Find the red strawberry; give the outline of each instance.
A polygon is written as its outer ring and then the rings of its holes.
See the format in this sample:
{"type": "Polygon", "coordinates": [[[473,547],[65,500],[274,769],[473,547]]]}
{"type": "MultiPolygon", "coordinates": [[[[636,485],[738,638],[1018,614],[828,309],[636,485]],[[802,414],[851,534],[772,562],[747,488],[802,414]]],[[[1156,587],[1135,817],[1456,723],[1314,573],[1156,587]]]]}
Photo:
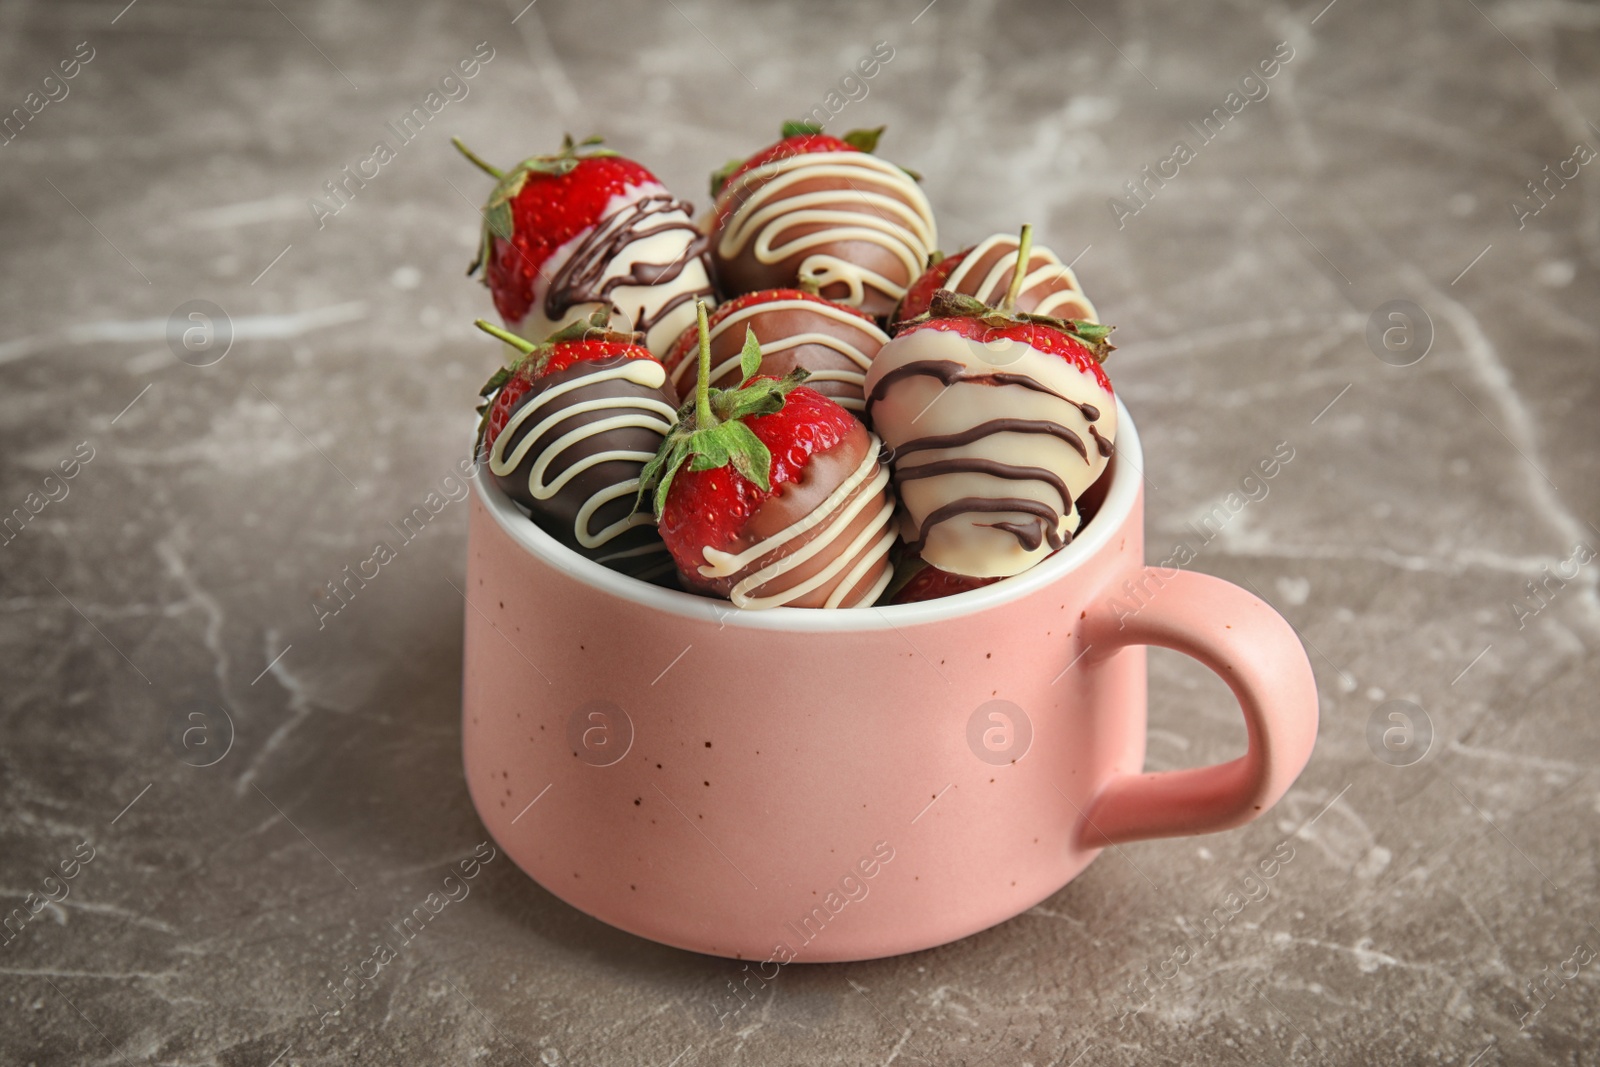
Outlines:
{"type": "Polygon", "coordinates": [[[945,283],[951,273],[971,250],[967,249],[954,255],[939,257],[936,253],[928,268],[907,290],[894,316],[896,323],[909,320],[926,312],[935,292],[946,287],[945,283]]]}
{"type": "Polygon", "coordinates": [[[630,335],[608,331],[603,312],[586,323],[573,324],[538,346],[479,319],[476,325],[516,348],[522,355],[511,367],[501,369],[484,387],[484,396],[494,395],[485,412],[481,455],[498,487],[528,509],[537,523],[562,542],[596,561],[645,578],[671,569],[648,513],[637,509],[639,479],[645,463],[652,458],[675,419],[676,397],[659,362],[630,335]]]}
{"type": "MultiPolygon", "coordinates": [[[[808,153],[874,151],[882,129],[849,131],[842,139],[821,132],[821,128],[805,123],[787,122],[782,125],[780,140],[742,161],[732,160],[711,176],[711,195],[716,198],[725,186],[758,167],[784,159],[808,153]]],[[[718,220],[723,222],[736,204],[730,202],[718,206],[718,220]]]]}
{"type": "MultiPolygon", "coordinates": [[[[908,321],[927,312],[935,292],[944,289],[974,297],[994,306],[1001,303],[1012,281],[1019,248],[1018,235],[998,233],[950,257],[934,257],[928,268],[908,289],[894,315],[896,323],[908,321]]],[[[1083,292],[1074,272],[1050,249],[1034,244],[1030,251],[1023,287],[1013,303],[1018,311],[1056,318],[1097,322],[1097,312],[1083,292]]]]}
{"type": "Polygon", "coordinates": [[[934,567],[917,557],[910,557],[904,566],[906,572],[897,578],[902,584],[889,595],[888,604],[902,604],[933,600],[982,587],[1000,580],[999,578],[973,578],[949,573],[934,567]]]}
{"type": "Polygon", "coordinates": [[[928,330],[953,332],[987,345],[1008,341],[1020,343],[1035,351],[1054,355],[1093,377],[1104,390],[1111,393],[1112,385],[1102,366],[1105,351],[1111,347],[1102,340],[1110,328],[1098,327],[1099,337],[1092,337],[1093,325],[1081,322],[1076,324],[1078,332],[1071,332],[1071,327],[1024,320],[1004,322],[977,314],[952,314],[952,309],[965,307],[952,301],[942,303],[936,299],[936,311],[922,321],[912,320],[908,330],[928,330]]]}
{"type": "Polygon", "coordinates": [[[691,300],[712,295],[702,238],[692,222],[692,206],[672,197],[648,169],[599,145],[599,137],[575,145],[569,136],[558,154],[528,158],[505,173],[483,161],[456,139],[458,150],[498,181],[483,210],[485,223],[478,255],[468,274],[482,272],[496,306],[510,329],[530,339],[540,338],[569,321],[585,318],[592,309],[606,310],[646,337],[646,344],[659,354],[692,319],[691,300]],[[653,255],[669,257],[664,261],[642,262],[629,246],[649,238],[653,255]]]}
{"type": "Polygon", "coordinates": [[[782,379],[755,375],[761,360],[759,343],[748,329],[742,356],[745,384],[733,390],[711,389],[709,328],[703,304],[699,308],[700,371],[695,406],[688,409],[644,474],[641,493],[653,488],[657,521],[685,588],[731,599],[739,607],[842,607],[872,604],[889,580],[888,552],[893,543],[893,504],[877,438],[843,408],[800,383],[807,375],[801,368],[782,379]]]}
{"type": "Polygon", "coordinates": [[[506,425],[512,413],[531,387],[533,371],[537,361],[525,360],[517,362],[514,368],[503,368],[485,384],[483,395],[493,394],[493,400],[489,402],[480,425],[483,453],[487,454],[506,425]]]}
{"type": "Polygon", "coordinates": [[[810,123],[785,123],[780,141],[713,174],[712,187],[717,198],[709,238],[710,256],[721,291],[730,295],[810,283],[822,296],[880,317],[888,315],[921,271],[938,238],[931,206],[910,172],[872,154],[882,130],[857,130],[836,139],[810,123]]]}
{"type": "MultiPolygon", "coordinates": [[[[1013,271],[1014,280],[999,308],[949,290],[937,290],[928,313],[906,323],[874,360],[865,382],[868,420],[891,447],[906,547],[942,571],[974,578],[1006,577],[1026,570],[1069,541],[1082,522],[1076,501],[1108,467],[1118,421],[1113,389],[1100,364],[1110,349],[1105,339],[1110,327],[1014,311],[1024,272],[1013,271]]],[[[1016,262],[1029,263],[1031,230],[1024,226],[1016,262]]]]}

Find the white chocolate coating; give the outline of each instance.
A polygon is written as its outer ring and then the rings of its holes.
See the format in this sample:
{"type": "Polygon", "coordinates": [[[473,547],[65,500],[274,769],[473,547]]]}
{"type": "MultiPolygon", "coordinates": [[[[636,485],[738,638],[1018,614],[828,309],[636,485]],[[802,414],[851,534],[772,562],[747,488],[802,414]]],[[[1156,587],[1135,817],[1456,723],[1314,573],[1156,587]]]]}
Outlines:
{"type": "Polygon", "coordinates": [[[1094,376],[1059,357],[1004,338],[986,345],[950,331],[924,328],[896,337],[879,352],[866,379],[871,425],[889,443],[902,512],[902,536],[931,565],[952,573],[974,577],[1005,577],[1025,571],[1069,539],[1080,523],[1075,501],[1105,470],[1118,419],[1113,394],[1094,376]],[[959,438],[939,447],[927,447],[941,438],[959,438]],[[1020,503],[1016,510],[993,506],[1008,501],[1020,503]],[[933,463],[946,465],[940,474],[927,470],[933,463]],[[1006,382],[1003,376],[1021,376],[1025,383],[1006,382]]]}
{"type": "Polygon", "coordinates": [[[906,279],[917,278],[938,241],[930,203],[916,182],[899,168],[866,152],[820,152],[797,155],[755,168],[731,182],[721,195],[741,202],[718,236],[717,254],[731,260],[754,241],[754,254],[761,263],[772,264],[816,248],[800,262],[797,278],[813,280],[820,289],[842,282],[849,293],[838,302],[861,307],[869,288],[896,302],[905,293],[905,285],[822,249],[842,241],[861,241],[879,245],[901,261],[906,279]],[[794,193],[795,185],[821,179],[840,187],[794,193]]]}
{"type": "MultiPolygon", "coordinates": [[[[534,301],[522,321],[505,323],[510,330],[538,344],[565,325],[588,318],[594,311],[609,308],[612,314],[611,328],[624,333],[645,328],[645,345],[658,359],[667,353],[679,335],[695,321],[694,299],[697,295],[712,307],[717,301],[703,256],[692,258],[674,278],[654,284],[619,284],[610,290],[610,302],[576,302],[555,319],[546,315],[546,299],[552,283],[574,258],[615,239],[620,230],[636,220],[639,202],[668,195],[664,186],[652,183],[632,187],[610,199],[600,223],[559,247],[541,267],[533,288],[534,301]]],[[[675,263],[701,238],[690,215],[680,207],[650,214],[650,228],[660,230],[627,242],[610,258],[595,284],[597,288],[618,279],[628,279],[634,267],[675,263]],[[659,229],[676,223],[682,227],[659,229]]],[[[516,350],[508,348],[508,362],[516,350]]]]}

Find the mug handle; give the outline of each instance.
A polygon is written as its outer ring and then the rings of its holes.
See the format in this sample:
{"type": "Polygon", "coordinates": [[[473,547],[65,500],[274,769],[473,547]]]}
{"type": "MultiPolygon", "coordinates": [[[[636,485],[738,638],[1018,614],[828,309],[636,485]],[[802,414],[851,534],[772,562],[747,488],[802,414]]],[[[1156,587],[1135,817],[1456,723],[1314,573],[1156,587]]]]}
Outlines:
{"type": "Polygon", "coordinates": [[[1294,630],[1279,614],[1252,593],[1215,577],[1179,569],[1169,578],[1166,569],[1143,567],[1130,576],[1146,595],[1142,607],[1119,613],[1107,600],[1087,616],[1082,632],[1089,662],[1108,657],[1125,646],[1143,644],[1173,649],[1196,659],[1225,680],[1237,698],[1247,725],[1248,749],[1244,757],[1211,766],[1154,773],[1123,773],[1110,778],[1088,806],[1078,837],[1083,848],[1097,848],[1150,838],[1199,834],[1237,827],[1259,816],[1281,798],[1309,760],[1318,725],[1318,696],[1310,663],[1294,630]]]}

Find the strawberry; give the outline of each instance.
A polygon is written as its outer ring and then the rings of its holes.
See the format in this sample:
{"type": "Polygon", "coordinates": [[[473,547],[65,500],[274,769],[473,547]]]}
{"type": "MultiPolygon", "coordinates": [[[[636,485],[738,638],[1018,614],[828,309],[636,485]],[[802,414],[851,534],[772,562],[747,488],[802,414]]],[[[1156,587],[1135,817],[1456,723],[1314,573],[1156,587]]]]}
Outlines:
{"type": "Polygon", "coordinates": [[[936,252],[930,258],[929,266],[907,290],[894,314],[895,324],[909,320],[927,312],[935,291],[947,288],[946,282],[952,272],[972,250],[968,249],[948,257],[936,252]]]}
{"type": "Polygon", "coordinates": [[[808,374],[800,368],[781,378],[760,375],[760,343],[748,328],[741,356],[744,384],[729,390],[711,388],[709,327],[703,303],[697,308],[700,368],[695,403],[684,406],[679,422],[643,474],[640,495],[652,491],[659,528],[685,588],[731,599],[738,607],[837,607],[871,605],[890,579],[887,554],[893,543],[893,505],[879,442],[858,420],[825,396],[800,384],[808,374]]]}
{"type": "Polygon", "coordinates": [[[785,123],[780,140],[742,161],[734,160],[711,178],[716,201],[709,238],[709,254],[720,288],[728,295],[809,284],[822,296],[881,318],[891,313],[909,285],[922,270],[938,237],[931,207],[912,173],[873,155],[882,129],[853,131],[838,139],[810,123],[785,123]]]}
{"type": "Polygon", "coordinates": [[[509,367],[502,367],[486,384],[481,395],[488,396],[492,393],[493,399],[486,403],[479,429],[483,452],[487,455],[497,438],[504,429],[512,414],[532,385],[533,371],[538,362],[524,359],[509,367]]]}
{"type": "MultiPolygon", "coordinates": [[[[757,168],[799,155],[822,152],[874,152],[884,128],[852,130],[839,138],[823,133],[821,126],[800,122],[785,122],[781,127],[780,140],[743,160],[733,159],[711,176],[710,192],[715,199],[728,184],[757,168]]],[[[724,210],[731,210],[733,204],[719,206],[719,221],[725,221],[724,210]]]]}
{"type": "Polygon", "coordinates": [[[951,332],[986,345],[999,346],[1003,341],[1020,344],[1034,351],[1055,356],[1092,377],[1107,393],[1113,390],[1102,364],[1106,351],[1112,347],[1103,338],[1112,329],[1081,321],[1056,325],[1030,319],[1000,320],[987,305],[944,291],[942,300],[937,294],[931,312],[907,325],[912,329],[951,332]]]}
{"type": "MultiPolygon", "coordinates": [[[[1020,241],[1017,234],[994,234],[973,246],[947,257],[933,256],[923,274],[909,287],[894,315],[898,324],[926,313],[936,290],[944,289],[977,298],[989,304],[1000,304],[1012,281],[1020,241]]],[[[1035,244],[1030,251],[1025,280],[1014,302],[1016,310],[1054,318],[1097,322],[1097,310],[1083,293],[1075,273],[1052,250],[1035,244]]]]}
{"type": "Polygon", "coordinates": [[[941,598],[985,586],[1000,580],[999,578],[972,578],[941,571],[915,556],[908,556],[897,573],[895,581],[888,592],[887,603],[894,604],[914,603],[941,598]]]}
{"type": "MultiPolygon", "coordinates": [[[[736,387],[744,377],[739,366],[742,336],[752,330],[762,345],[762,361],[759,373],[780,377],[797,367],[809,371],[808,385],[855,413],[864,409],[862,382],[873,357],[888,338],[870,316],[802,289],[775,289],[746,294],[717,307],[708,317],[713,361],[713,387],[736,387]]],[[[684,396],[697,389],[697,330],[687,329],[663,359],[676,388],[684,396]]]]}
{"type": "MultiPolygon", "coordinates": [[[[902,506],[902,533],[908,549],[942,571],[971,578],[998,578],[1022,572],[1064,545],[1081,526],[1076,501],[1105,470],[1111,458],[1117,419],[1114,392],[1100,364],[1112,347],[1105,340],[1111,328],[1082,321],[1066,321],[1014,310],[1025,272],[1014,269],[1012,283],[999,307],[949,290],[936,290],[927,313],[907,322],[875,358],[866,380],[868,421],[892,448],[894,479],[902,506]]],[[[1023,227],[1016,263],[1029,263],[1032,230],[1023,227]]]]}
{"type": "Polygon", "coordinates": [[[476,324],[520,353],[511,366],[501,368],[485,385],[482,395],[494,397],[484,408],[481,455],[498,487],[527,509],[539,525],[568,546],[601,563],[645,578],[671,569],[649,515],[635,507],[640,473],[672,426],[677,399],[659,362],[629,334],[608,330],[604,312],[597,312],[588,322],[572,324],[537,346],[481,319],[476,324]]]}
{"type": "Polygon", "coordinates": [[[528,158],[504,173],[481,159],[456,138],[457,149],[497,181],[483,210],[484,224],[479,250],[468,275],[480,272],[508,328],[533,341],[569,322],[585,319],[595,310],[606,310],[644,336],[648,347],[660,354],[692,319],[691,300],[712,295],[703,239],[692,222],[692,206],[672,197],[648,169],[599,145],[599,137],[575,144],[569,135],[558,154],[528,158]],[[649,240],[648,252],[630,247],[649,240]]]}

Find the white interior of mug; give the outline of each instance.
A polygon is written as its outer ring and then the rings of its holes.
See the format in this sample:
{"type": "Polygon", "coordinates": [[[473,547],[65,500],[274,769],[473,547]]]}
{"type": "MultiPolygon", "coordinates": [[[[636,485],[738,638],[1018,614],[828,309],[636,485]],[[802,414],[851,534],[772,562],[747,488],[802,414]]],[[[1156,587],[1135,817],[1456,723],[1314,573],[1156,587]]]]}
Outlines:
{"type": "Polygon", "coordinates": [[[878,607],[827,609],[780,607],[760,610],[736,608],[726,601],[659,587],[612,570],[562,545],[528,518],[495,484],[482,464],[473,476],[476,492],[498,524],[540,564],[555,567],[597,591],[658,610],[728,626],[804,632],[881,630],[944,620],[981,611],[1023,597],[1065,576],[1105,546],[1122,525],[1137,499],[1145,462],[1134,422],[1118,397],[1118,427],[1109,490],[1097,514],[1070,543],[1030,570],[993,584],[931,601],[878,607]]]}

